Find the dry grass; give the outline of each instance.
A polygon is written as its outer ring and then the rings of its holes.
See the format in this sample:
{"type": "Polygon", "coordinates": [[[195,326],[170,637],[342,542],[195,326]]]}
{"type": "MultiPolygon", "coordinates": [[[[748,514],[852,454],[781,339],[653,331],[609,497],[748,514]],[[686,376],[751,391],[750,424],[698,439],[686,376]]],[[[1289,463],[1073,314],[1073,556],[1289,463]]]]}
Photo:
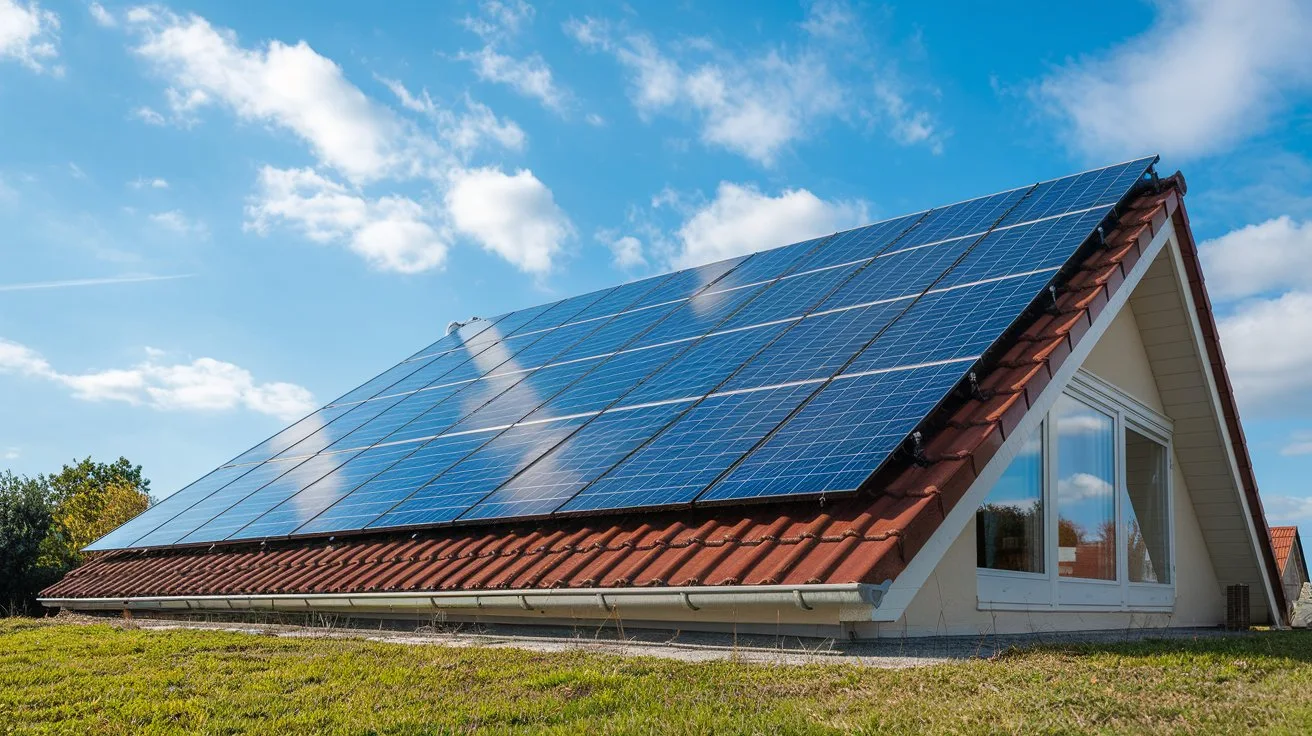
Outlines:
{"type": "Polygon", "coordinates": [[[694,663],[570,652],[549,654],[509,649],[468,649],[392,644],[352,639],[294,639],[200,630],[160,631],[18,619],[0,620],[0,732],[94,734],[183,733],[450,733],[484,729],[491,732],[796,733],[867,732],[928,733],[1140,732],[1163,733],[1312,732],[1312,632],[1277,632],[1234,638],[1036,649],[995,658],[897,670],[840,665],[774,666],[730,662],[694,663]]]}

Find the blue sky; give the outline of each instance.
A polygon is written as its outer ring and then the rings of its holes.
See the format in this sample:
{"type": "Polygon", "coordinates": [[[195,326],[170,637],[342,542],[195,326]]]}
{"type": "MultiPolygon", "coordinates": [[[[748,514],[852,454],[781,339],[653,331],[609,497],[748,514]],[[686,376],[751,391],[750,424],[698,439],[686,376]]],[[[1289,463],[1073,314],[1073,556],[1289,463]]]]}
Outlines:
{"type": "Polygon", "coordinates": [[[1181,168],[1259,479],[1273,523],[1297,521],[1312,531],[1312,188],[1312,17],[1293,0],[1238,3],[1178,0],[1073,8],[1062,2],[987,12],[973,3],[643,4],[484,2],[390,4],[384,9],[328,2],[129,4],[0,0],[0,466],[36,474],[83,455],[139,461],[163,496],[437,337],[451,319],[498,313],[658,272],[1156,152],[1164,174],[1181,168]]]}

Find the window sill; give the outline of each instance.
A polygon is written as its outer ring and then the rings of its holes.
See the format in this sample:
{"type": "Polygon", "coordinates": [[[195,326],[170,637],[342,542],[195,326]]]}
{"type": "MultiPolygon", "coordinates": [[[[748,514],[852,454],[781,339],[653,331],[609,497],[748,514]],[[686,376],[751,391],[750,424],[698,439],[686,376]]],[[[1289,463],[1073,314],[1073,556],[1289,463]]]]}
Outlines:
{"type": "Polygon", "coordinates": [[[1114,604],[1103,605],[1085,604],[1078,605],[1072,604],[1032,603],[989,601],[977,600],[977,610],[984,611],[1054,612],[1063,613],[1097,612],[1160,613],[1174,613],[1174,605],[1142,605],[1114,604]]]}

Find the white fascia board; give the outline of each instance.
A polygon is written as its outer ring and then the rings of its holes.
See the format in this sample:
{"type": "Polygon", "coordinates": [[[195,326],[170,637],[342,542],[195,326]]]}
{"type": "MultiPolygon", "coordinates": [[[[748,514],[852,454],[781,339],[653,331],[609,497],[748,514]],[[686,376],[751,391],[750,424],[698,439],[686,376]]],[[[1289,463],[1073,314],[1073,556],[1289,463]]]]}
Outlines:
{"type": "MultiPolygon", "coordinates": [[[[1283,626],[1282,613],[1277,605],[1272,580],[1266,568],[1263,546],[1271,544],[1269,538],[1262,539],[1267,532],[1264,518],[1262,528],[1259,530],[1256,516],[1245,491],[1233,441],[1226,421],[1215,375],[1210,362],[1195,301],[1187,281],[1185,265],[1178,247],[1171,250],[1173,269],[1200,365],[1206,380],[1209,399],[1218,428],[1234,487],[1247,518],[1247,526],[1259,579],[1263,581],[1263,586],[1271,619],[1278,628],[1283,626]]],[[[1174,232],[1174,218],[1171,218],[1169,231],[1174,232]]]]}
{"type": "Polygon", "coordinates": [[[1175,242],[1174,221],[1169,221],[1156,235],[1091,325],[1053,375],[1052,379],[984,469],[903,571],[892,581],[870,620],[891,623],[900,618],[953,543],[957,540],[971,518],[1028,439],[1039,426],[1062,392],[1075,376],[1089,354],[1113,321],[1162,249],[1175,242]]]}

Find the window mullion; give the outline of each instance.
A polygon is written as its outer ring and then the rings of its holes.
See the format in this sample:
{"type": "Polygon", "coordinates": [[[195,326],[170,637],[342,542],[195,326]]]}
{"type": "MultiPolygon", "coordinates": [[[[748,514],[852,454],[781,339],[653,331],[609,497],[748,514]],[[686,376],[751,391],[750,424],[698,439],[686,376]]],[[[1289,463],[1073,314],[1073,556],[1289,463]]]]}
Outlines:
{"type": "Polygon", "coordinates": [[[1120,583],[1121,597],[1121,605],[1126,606],[1128,599],[1128,581],[1129,577],[1128,546],[1130,532],[1126,518],[1126,504],[1128,500],[1128,485],[1126,453],[1126,412],[1119,408],[1116,413],[1117,425],[1115,436],[1114,458],[1117,486],[1115,494],[1116,522],[1117,538],[1115,542],[1117,561],[1117,578],[1120,583]]]}

